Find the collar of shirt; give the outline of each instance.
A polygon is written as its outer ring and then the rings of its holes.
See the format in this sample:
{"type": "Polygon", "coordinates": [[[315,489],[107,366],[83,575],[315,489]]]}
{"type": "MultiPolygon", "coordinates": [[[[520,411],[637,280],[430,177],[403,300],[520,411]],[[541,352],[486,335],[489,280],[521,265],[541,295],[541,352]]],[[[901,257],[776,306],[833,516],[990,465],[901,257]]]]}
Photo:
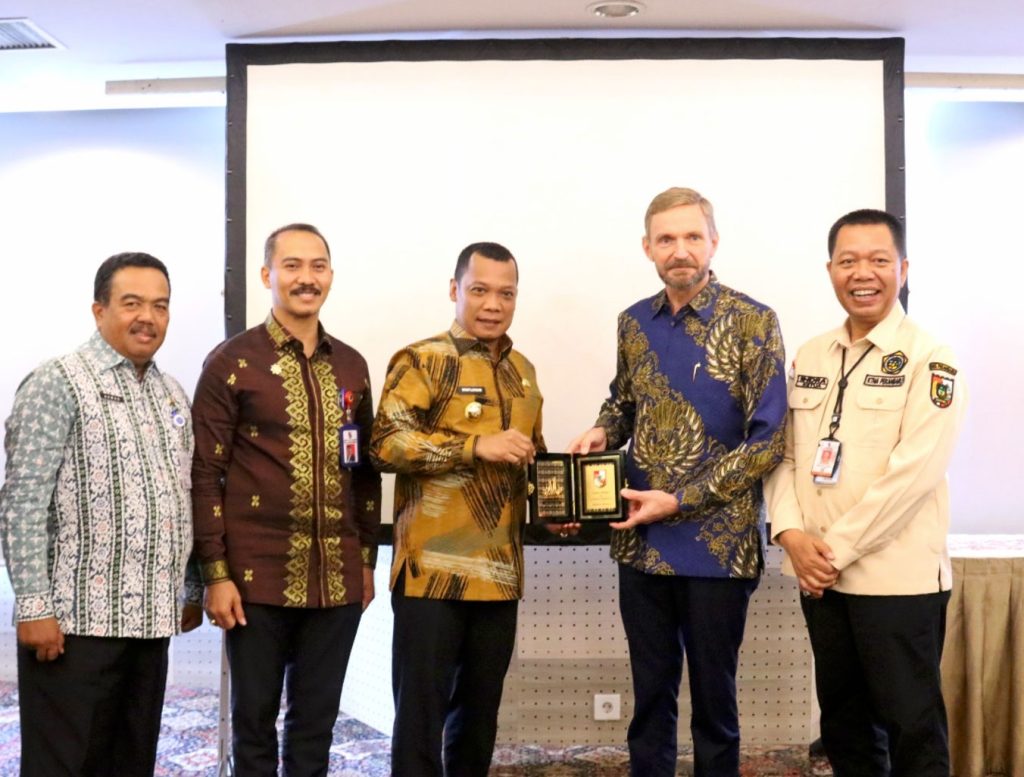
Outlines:
{"type": "MultiPolygon", "coordinates": [[[[469,333],[455,320],[449,330],[449,334],[460,357],[470,350],[474,349],[483,351],[490,355],[490,347],[486,344],[469,333]]],[[[506,357],[512,347],[512,341],[507,334],[503,334],[499,341],[499,359],[506,357]]]]}
{"type": "MultiPolygon", "coordinates": [[[[885,318],[877,324],[863,339],[878,347],[884,353],[893,350],[897,344],[897,332],[906,316],[901,303],[897,300],[885,318]]],[[[846,322],[832,332],[834,337],[831,348],[840,347],[850,349],[855,344],[851,342],[846,322]]]]}
{"type": "MultiPolygon", "coordinates": [[[[82,351],[98,366],[101,371],[113,369],[123,364],[135,373],[136,366],[126,357],[115,350],[102,336],[97,329],[82,347],[82,351]]],[[[152,374],[156,377],[160,374],[155,362],[150,361],[144,373],[144,378],[152,374]]]]}
{"type": "MultiPolygon", "coordinates": [[[[291,348],[303,351],[303,345],[280,322],[279,323],[271,310],[264,323],[269,336],[277,349],[291,348]]],[[[318,343],[314,354],[322,351],[328,354],[332,353],[333,347],[329,337],[322,324],[318,322],[318,343]]]]}
{"type": "Polygon", "coordinates": [[[684,306],[673,316],[667,293],[664,289],[652,298],[651,304],[652,320],[663,312],[671,318],[681,319],[689,309],[706,323],[711,319],[720,290],[720,286],[713,272],[709,270],[709,281],[705,286],[688,304],[684,306]]]}

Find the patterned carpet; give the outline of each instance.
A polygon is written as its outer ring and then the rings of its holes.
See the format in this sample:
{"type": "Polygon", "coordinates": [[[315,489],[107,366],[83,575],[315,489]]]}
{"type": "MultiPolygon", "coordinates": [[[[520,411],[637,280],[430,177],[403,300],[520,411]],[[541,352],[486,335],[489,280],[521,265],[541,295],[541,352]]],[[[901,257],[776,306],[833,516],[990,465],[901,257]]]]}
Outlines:
{"type": "MultiPolygon", "coordinates": [[[[178,688],[169,688],[165,704],[156,777],[217,777],[217,696],[215,691],[178,688]]],[[[628,774],[625,746],[587,747],[583,746],[555,749],[532,746],[507,746],[496,749],[490,777],[623,777],[628,774]]],[[[390,747],[389,738],[356,720],[342,716],[335,726],[330,772],[331,777],[387,777],[390,747]]],[[[743,777],[824,777],[832,773],[824,761],[808,762],[806,747],[746,747],[740,771],[743,777]]],[[[20,754],[18,727],[17,690],[13,683],[0,683],[0,777],[17,777],[20,754]]],[[[686,753],[680,755],[678,775],[690,775],[692,762],[686,753]]]]}

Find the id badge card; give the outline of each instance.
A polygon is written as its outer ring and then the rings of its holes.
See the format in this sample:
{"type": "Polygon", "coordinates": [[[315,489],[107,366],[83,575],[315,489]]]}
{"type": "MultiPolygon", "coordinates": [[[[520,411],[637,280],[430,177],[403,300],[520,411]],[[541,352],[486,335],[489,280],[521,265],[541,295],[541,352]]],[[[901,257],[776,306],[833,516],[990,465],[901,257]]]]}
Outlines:
{"type": "Polygon", "coordinates": [[[359,427],[354,424],[345,424],[340,429],[340,463],[342,468],[349,469],[358,466],[360,462],[359,427]]]}
{"type": "Polygon", "coordinates": [[[831,438],[826,438],[819,441],[812,466],[811,473],[816,482],[826,482],[833,483],[838,480],[839,465],[841,453],[841,442],[831,438]],[[820,477],[824,481],[819,481],[820,477]]]}
{"type": "Polygon", "coordinates": [[[817,476],[813,477],[813,482],[817,485],[835,485],[839,480],[841,464],[837,464],[833,474],[831,477],[823,477],[817,476]]]}

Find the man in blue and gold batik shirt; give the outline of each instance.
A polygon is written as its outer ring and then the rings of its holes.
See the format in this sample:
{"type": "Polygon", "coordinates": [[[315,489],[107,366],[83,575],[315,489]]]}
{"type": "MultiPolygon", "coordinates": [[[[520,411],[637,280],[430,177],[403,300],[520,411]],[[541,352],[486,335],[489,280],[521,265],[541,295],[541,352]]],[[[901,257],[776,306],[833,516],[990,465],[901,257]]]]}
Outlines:
{"type": "Polygon", "coordinates": [[[679,687],[684,653],[688,656],[696,775],[738,776],[739,733],[735,678],[749,598],[757,584],[763,565],[762,478],[781,460],[786,403],[783,343],[774,311],[717,281],[709,267],[718,243],[711,203],[691,189],[673,188],[658,195],[647,209],[643,247],[665,285],[663,291],[630,307],[619,316],[617,373],[594,427],[572,442],[569,450],[583,453],[619,447],[629,441],[626,470],[629,487],[622,493],[631,502],[628,520],[613,524],[611,552],[620,569],[620,609],[630,651],[636,705],[628,734],[631,774],[652,777],[675,774],[679,687]]]}

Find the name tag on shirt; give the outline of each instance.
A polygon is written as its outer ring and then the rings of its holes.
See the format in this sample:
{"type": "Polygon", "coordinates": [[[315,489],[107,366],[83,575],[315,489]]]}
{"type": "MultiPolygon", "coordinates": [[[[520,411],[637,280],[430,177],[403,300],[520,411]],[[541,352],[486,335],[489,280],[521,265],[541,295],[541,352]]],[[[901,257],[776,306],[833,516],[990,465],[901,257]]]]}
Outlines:
{"type": "Polygon", "coordinates": [[[873,375],[869,374],[865,376],[864,385],[878,387],[899,387],[904,384],[906,375],[873,375]]]}
{"type": "Polygon", "coordinates": [[[472,395],[481,396],[485,394],[485,387],[481,386],[459,386],[457,389],[457,393],[461,395],[472,395]]]}
{"type": "Polygon", "coordinates": [[[806,388],[822,390],[826,388],[828,384],[828,378],[823,376],[816,376],[801,374],[796,375],[795,387],[800,388],[806,388]]]}

